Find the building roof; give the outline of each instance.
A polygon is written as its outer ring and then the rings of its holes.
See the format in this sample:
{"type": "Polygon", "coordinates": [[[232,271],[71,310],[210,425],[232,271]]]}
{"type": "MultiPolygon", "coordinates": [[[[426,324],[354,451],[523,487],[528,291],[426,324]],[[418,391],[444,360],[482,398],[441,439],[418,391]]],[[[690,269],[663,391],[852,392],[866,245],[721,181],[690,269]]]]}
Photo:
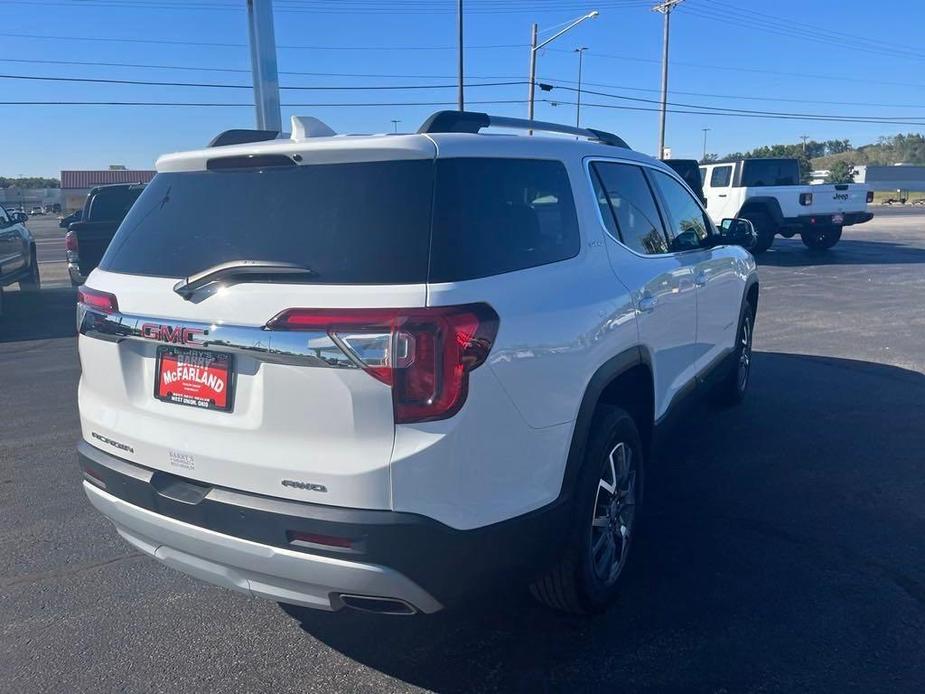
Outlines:
{"type": "Polygon", "coordinates": [[[85,189],[100,185],[124,183],[149,183],[156,173],[154,170],[61,170],[61,189],[85,189]]]}

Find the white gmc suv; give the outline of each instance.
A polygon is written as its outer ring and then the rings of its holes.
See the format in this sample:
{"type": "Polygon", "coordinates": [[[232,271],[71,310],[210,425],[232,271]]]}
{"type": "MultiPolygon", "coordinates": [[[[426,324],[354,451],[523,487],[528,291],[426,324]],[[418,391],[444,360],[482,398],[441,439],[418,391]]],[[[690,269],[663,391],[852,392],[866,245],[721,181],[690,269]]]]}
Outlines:
{"type": "Polygon", "coordinates": [[[517,579],[552,607],[577,612],[596,612],[611,602],[628,557],[654,435],[683,398],[706,387],[731,404],[743,398],[748,382],[758,285],[753,257],[740,246],[754,239],[750,222],[729,219],[717,230],[692,192],[672,170],[607,133],[465,112],[440,112],[411,135],[334,136],[315,119],[294,118],[291,137],[263,131],[227,131],[202,150],[166,155],[78,296],[81,440],[78,451],[87,496],[127,541],[165,564],[212,583],[285,603],[336,611],[345,606],[390,614],[432,613],[472,591],[517,579]],[[574,137],[513,134],[527,128],[574,137]],[[508,135],[478,134],[488,126],[507,128],[508,135]]]}

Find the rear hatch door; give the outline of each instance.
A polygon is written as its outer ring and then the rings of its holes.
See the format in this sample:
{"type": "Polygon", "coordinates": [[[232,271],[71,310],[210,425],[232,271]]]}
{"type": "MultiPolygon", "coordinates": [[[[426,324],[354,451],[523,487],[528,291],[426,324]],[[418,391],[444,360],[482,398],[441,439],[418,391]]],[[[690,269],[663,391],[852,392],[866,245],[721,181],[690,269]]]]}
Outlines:
{"type": "Polygon", "coordinates": [[[80,341],[81,364],[80,407],[84,439],[98,448],[148,467],[209,484],[275,496],[358,508],[390,508],[389,464],[394,436],[391,389],[350,358],[358,352],[374,359],[381,346],[375,330],[287,331],[266,328],[272,317],[292,308],[339,310],[425,306],[434,147],[424,138],[407,138],[412,141],[402,158],[364,161],[361,149],[332,163],[319,156],[310,163],[235,167],[159,174],[136,203],[87,286],[114,297],[117,306],[83,311],[80,341]],[[219,264],[243,261],[289,263],[311,270],[289,276],[225,276],[184,297],[174,289],[182,279],[219,264]]]}

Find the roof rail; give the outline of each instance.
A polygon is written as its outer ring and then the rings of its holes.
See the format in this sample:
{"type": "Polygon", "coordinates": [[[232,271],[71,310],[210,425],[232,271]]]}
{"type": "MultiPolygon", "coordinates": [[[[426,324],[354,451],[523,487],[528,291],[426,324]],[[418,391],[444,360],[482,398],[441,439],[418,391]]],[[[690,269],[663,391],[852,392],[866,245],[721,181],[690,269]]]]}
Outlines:
{"type": "Polygon", "coordinates": [[[213,147],[264,141],[275,139],[279,135],[279,131],[273,130],[231,129],[221,133],[211,140],[208,146],[213,147]]]}
{"type": "Polygon", "coordinates": [[[420,126],[418,133],[466,133],[477,134],[481,129],[489,127],[498,127],[525,130],[533,130],[566,134],[584,137],[609,145],[630,149],[629,145],[617,135],[604,131],[588,128],[582,128],[547,122],[500,116],[493,116],[485,113],[461,111],[440,111],[433,114],[420,126]]]}

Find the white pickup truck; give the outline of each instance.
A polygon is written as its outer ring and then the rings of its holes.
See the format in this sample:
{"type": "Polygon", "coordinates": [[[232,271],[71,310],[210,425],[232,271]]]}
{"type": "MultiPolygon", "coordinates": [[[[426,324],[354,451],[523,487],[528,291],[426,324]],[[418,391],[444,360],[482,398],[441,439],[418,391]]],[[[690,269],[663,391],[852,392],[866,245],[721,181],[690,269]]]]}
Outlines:
{"type": "Polygon", "coordinates": [[[714,221],[738,217],[749,219],[754,225],[758,240],[752,251],[756,255],[768,250],[777,234],[789,238],[798,234],[809,249],[822,250],[831,248],[840,240],[843,227],[869,221],[874,216],[866,208],[873,194],[865,184],[800,184],[799,160],[787,158],[758,158],[732,162],[702,165],[700,169],[707,209],[714,221]]]}

